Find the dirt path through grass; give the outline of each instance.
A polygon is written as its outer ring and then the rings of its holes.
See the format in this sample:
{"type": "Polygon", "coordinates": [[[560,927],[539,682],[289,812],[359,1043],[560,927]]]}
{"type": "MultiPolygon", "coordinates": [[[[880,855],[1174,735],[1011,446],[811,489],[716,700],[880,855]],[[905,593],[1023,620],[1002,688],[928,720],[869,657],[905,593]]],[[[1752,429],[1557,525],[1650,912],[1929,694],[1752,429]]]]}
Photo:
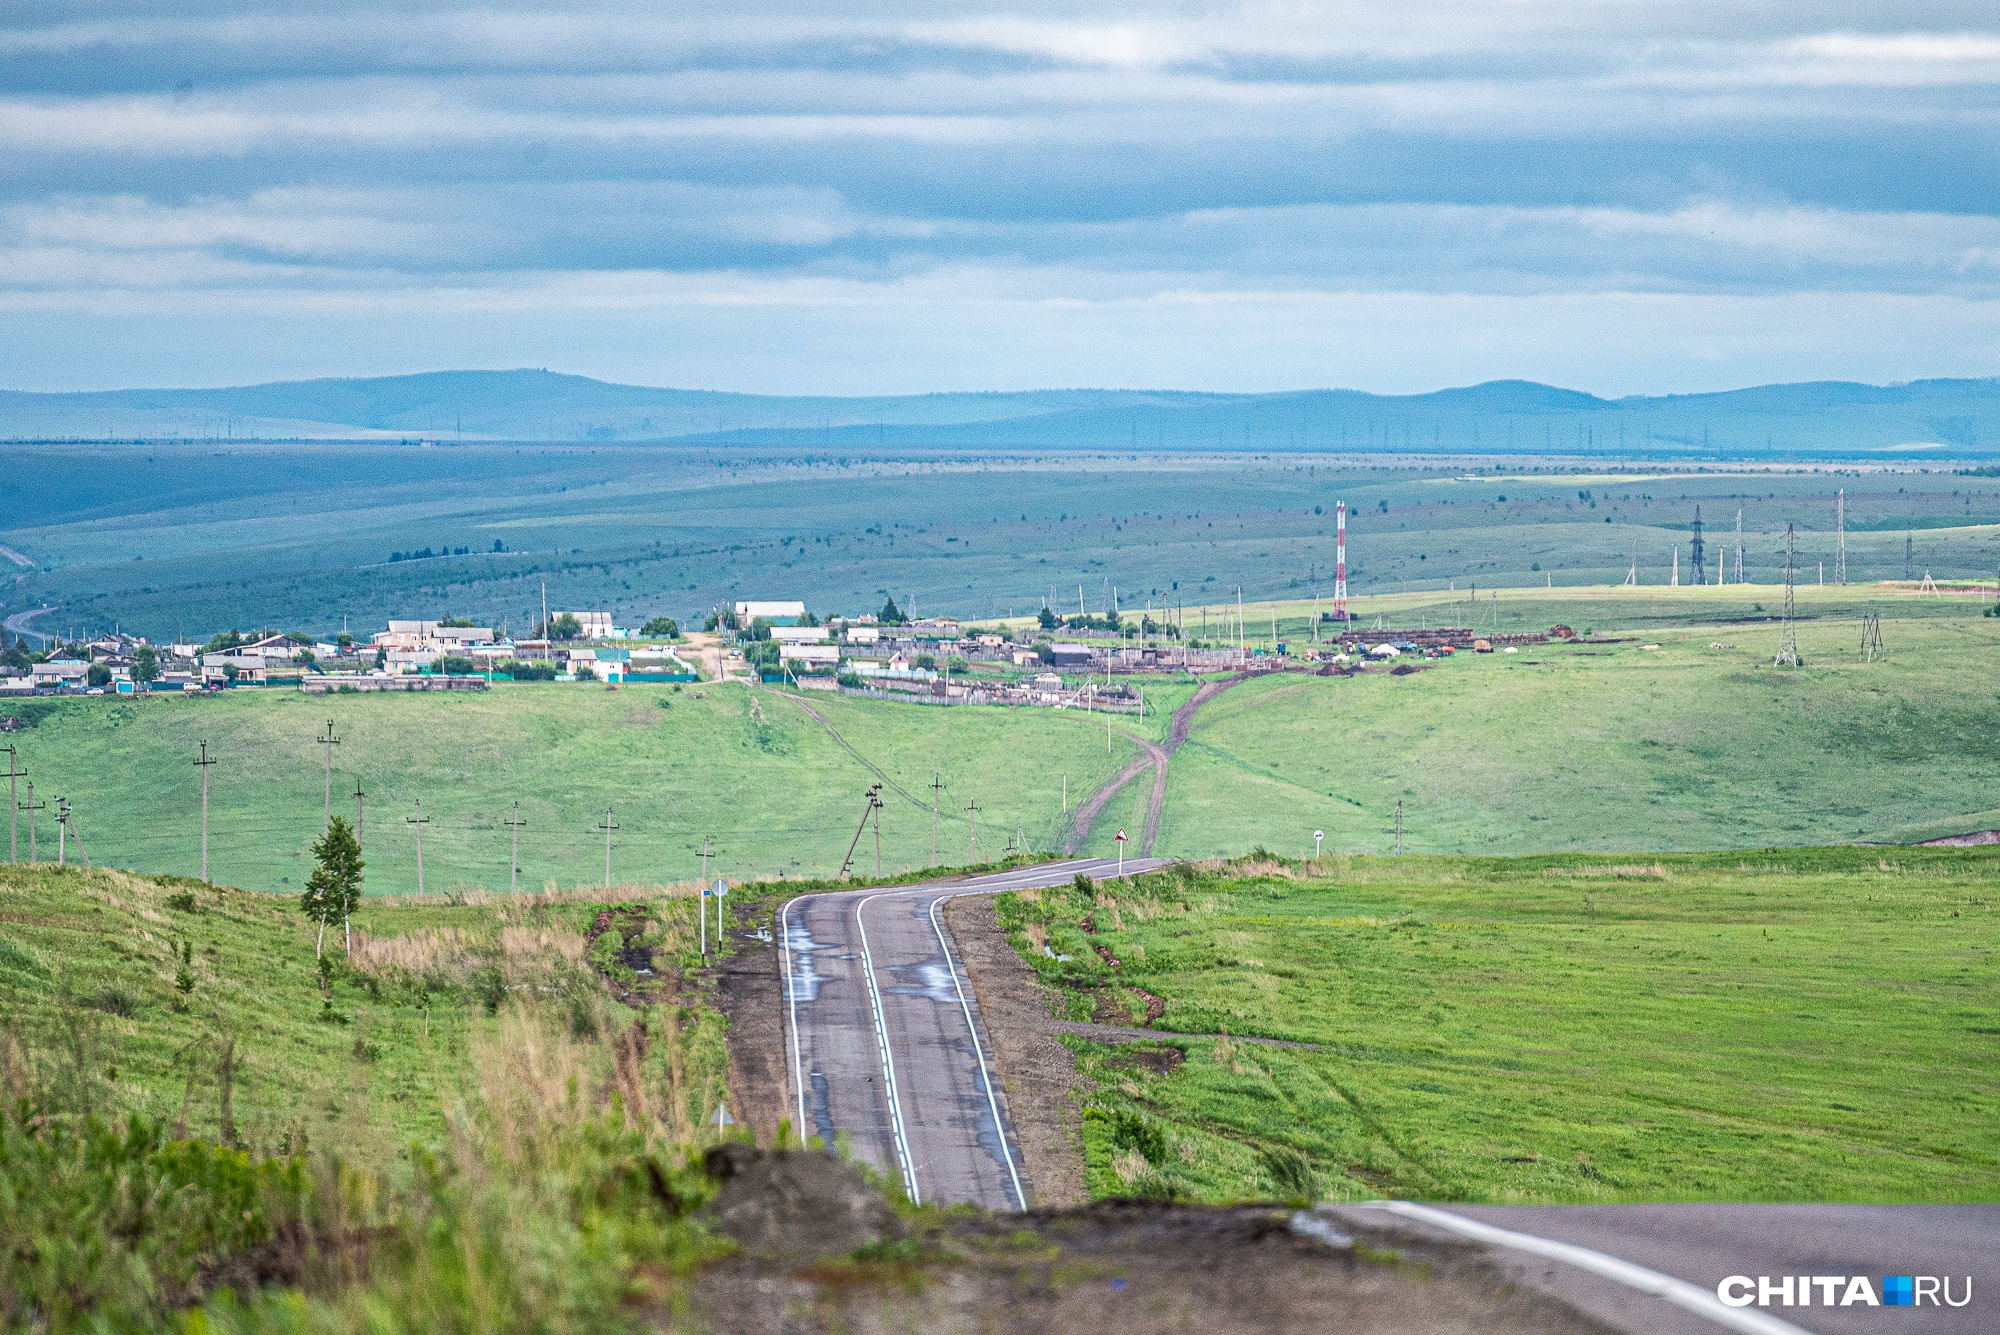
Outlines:
{"type": "Polygon", "coordinates": [[[1189,736],[1198,709],[1224,691],[1248,678],[1249,673],[1203,683],[1194,695],[1171,715],[1167,742],[1161,745],[1128,733],[1120,733],[1142,748],[1145,754],[1128,764],[1121,772],[1077,807],[1065,851],[1075,854],[1087,840],[1094,819],[1126,783],[1150,766],[1154,774],[1153,788],[1137,851],[1143,856],[1151,856],[1158,837],[1165,799],[1168,769],[1172,755],[1189,736]]]}

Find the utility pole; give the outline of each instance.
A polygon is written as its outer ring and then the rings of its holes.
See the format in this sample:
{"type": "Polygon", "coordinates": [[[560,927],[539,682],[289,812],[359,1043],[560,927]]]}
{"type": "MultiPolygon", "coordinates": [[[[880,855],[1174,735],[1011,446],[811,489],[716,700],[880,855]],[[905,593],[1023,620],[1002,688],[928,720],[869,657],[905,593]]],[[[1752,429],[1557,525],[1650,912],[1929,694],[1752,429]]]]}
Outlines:
{"type": "Polygon", "coordinates": [[[59,836],[59,868],[66,866],[67,825],[69,812],[66,799],[60,796],[56,799],[59,836]]]}
{"type": "Polygon", "coordinates": [[[879,793],[882,784],[878,783],[866,789],[864,812],[841,868],[840,877],[844,879],[850,874],[853,857],[860,837],[867,830],[869,822],[880,802],[879,793]]]}
{"type": "MultiPolygon", "coordinates": [[[[206,883],[210,883],[208,864],[208,829],[209,767],[216,763],[215,759],[207,755],[205,740],[200,745],[200,757],[191,763],[199,767],[202,783],[200,839],[201,845],[201,879],[206,883]]],[[[31,813],[31,841],[32,845],[33,818],[31,813]]],[[[32,802],[32,785],[30,785],[30,796],[32,802]]]]}
{"type": "Polygon", "coordinates": [[[1905,581],[1910,582],[1914,580],[1913,534],[1906,533],[1905,564],[1905,581]]]}
{"type": "Polygon", "coordinates": [[[600,828],[605,836],[605,856],[604,887],[608,889],[611,885],[611,833],[619,827],[612,821],[612,808],[608,805],[600,828]]]}
{"type": "Polygon", "coordinates": [[[976,829],[976,818],[979,809],[975,803],[967,805],[971,823],[971,833],[970,846],[972,861],[977,864],[976,829]]]}
{"type": "Polygon", "coordinates": [[[356,819],[355,828],[357,848],[362,847],[364,835],[364,810],[365,794],[359,777],[357,774],[356,787],[353,795],[356,802],[356,819]]]}
{"type": "Polygon", "coordinates": [[[34,785],[31,779],[27,784],[27,803],[21,808],[29,812],[30,838],[30,866],[38,865],[38,846],[36,834],[37,827],[35,813],[47,804],[36,801],[34,790],[34,785]]]}
{"type": "Polygon", "coordinates": [[[421,841],[422,826],[430,820],[422,816],[420,799],[415,799],[416,815],[405,820],[414,827],[416,840],[417,893],[420,897],[424,892],[424,868],[421,841]]]}
{"type": "Polygon", "coordinates": [[[325,732],[315,740],[322,747],[325,760],[323,833],[330,828],[331,758],[332,747],[341,743],[334,735],[334,720],[328,719],[325,732]]]}
{"type": "Polygon", "coordinates": [[[709,850],[710,839],[709,835],[704,835],[702,850],[702,875],[703,883],[707,884],[708,876],[709,850]]]}
{"type": "Polygon", "coordinates": [[[936,867],[938,860],[938,839],[941,791],[943,786],[941,782],[941,773],[934,772],[934,783],[930,786],[934,792],[933,815],[933,832],[931,856],[931,866],[936,867]]]}
{"type": "Polygon", "coordinates": [[[518,831],[525,823],[519,816],[519,801],[514,804],[512,817],[506,823],[510,825],[512,833],[512,850],[510,858],[510,891],[518,893],[518,831]]]}
{"type": "Polygon", "coordinates": [[[1836,552],[1834,581],[1837,586],[1847,584],[1846,567],[1844,513],[1844,487],[1837,491],[1836,520],[1836,552]]]}
{"type": "Polygon", "coordinates": [[[18,780],[26,775],[25,771],[19,770],[17,762],[17,753],[15,745],[9,744],[6,748],[9,754],[9,764],[10,796],[9,802],[10,820],[10,864],[18,862],[18,780]]]}
{"type": "Polygon", "coordinates": [[[1247,657],[1247,642],[1245,638],[1242,589],[1239,583],[1237,587],[1238,604],[1239,664],[1247,657]]]}
{"type": "Polygon", "coordinates": [[[872,804],[871,821],[873,828],[873,837],[875,857],[875,874],[877,879],[881,879],[881,853],[879,819],[879,813],[884,805],[878,797],[872,804]]]}
{"type": "Polygon", "coordinates": [[[1886,651],[1883,644],[1880,627],[1880,613],[1871,612],[1864,614],[1862,637],[1861,656],[1864,662],[1872,662],[1877,656],[1886,658],[1886,651]]]}
{"type": "Polygon", "coordinates": [[[1785,587],[1782,616],[1780,645],[1773,666],[1800,667],[1794,623],[1795,539],[1794,527],[1788,523],[1785,569],[1785,587]]]}
{"type": "Polygon", "coordinates": [[[1394,853],[1399,856],[1402,852],[1403,828],[1403,801],[1400,797],[1397,802],[1395,814],[1394,853]]]}
{"type": "Polygon", "coordinates": [[[1744,582],[1743,561],[1742,509],[1739,507],[1736,513],[1735,538],[1735,560],[1734,579],[1739,586],[1744,582]]]}

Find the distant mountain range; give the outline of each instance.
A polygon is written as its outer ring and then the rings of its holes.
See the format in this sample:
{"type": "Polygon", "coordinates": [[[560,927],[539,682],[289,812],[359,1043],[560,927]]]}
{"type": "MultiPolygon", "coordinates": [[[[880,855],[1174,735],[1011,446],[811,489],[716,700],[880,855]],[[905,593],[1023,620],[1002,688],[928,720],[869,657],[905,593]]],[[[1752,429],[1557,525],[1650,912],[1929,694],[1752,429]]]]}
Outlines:
{"type": "Polygon", "coordinates": [[[1769,385],[1717,393],[1608,399],[1528,381],[1501,381],[1397,397],[1341,389],[1245,395],[1127,390],[1057,390],[878,397],[780,397],[622,385],[540,370],[438,372],[394,377],[294,381],[233,388],[46,393],[0,391],[0,440],[33,441],[392,439],[442,441],[677,442],[861,453],[890,448],[1303,451],[1342,454],[1418,453],[1543,454],[1695,458],[1980,456],[2000,452],[2000,379],[1929,380],[1885,386],[1840,382],[1769,385]]]}

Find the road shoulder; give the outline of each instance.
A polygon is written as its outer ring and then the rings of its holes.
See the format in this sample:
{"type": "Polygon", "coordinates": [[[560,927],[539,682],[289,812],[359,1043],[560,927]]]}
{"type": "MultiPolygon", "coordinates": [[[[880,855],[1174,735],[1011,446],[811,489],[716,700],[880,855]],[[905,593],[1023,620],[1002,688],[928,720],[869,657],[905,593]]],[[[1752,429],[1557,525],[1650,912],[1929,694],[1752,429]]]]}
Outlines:
{"type": "Polygon", "coordinates": [[[1086,1199],[1080,1113],[1076,1097],[1080,1084],[1073,1055],[1061,1042],[1041,983],[1005,940],[991,896],[955,898],[946,904],[943,915],[971,983],[1006,1097],[1037,1207],[1047,1208],[1081,1205],[1086,1199]]]}

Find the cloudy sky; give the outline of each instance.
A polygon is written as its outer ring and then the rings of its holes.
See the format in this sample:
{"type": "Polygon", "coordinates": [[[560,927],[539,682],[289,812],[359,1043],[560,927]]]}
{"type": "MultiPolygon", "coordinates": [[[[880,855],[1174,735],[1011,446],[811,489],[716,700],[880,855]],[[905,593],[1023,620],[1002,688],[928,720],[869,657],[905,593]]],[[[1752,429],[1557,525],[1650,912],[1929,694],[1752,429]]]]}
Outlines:
{"type": "Polygon", "coordinates": [[[1991,3],[1370,0],[1350,3],[940,3],[845,0],[458,7],[419,0],[43,1],[0,11],[0,388],[68,389],[529,365],[640,383],[777,392],[880,392],[1085,385],[1251,390],[1339,386],[1398,392],[1517,375],[1615,395],[1815,379],[2000,374],[2000,19],[1991,3]]]}

